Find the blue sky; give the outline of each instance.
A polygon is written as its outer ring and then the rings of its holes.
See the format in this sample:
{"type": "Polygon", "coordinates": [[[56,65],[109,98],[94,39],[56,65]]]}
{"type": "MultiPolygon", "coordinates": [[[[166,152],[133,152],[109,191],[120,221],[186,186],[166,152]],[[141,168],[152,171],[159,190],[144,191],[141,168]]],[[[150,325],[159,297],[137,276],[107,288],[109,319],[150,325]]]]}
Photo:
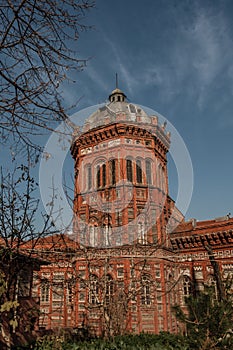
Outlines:
{"type": "MultiPolygon", "coordinates": [[[[73,85],[68,86],[65,92],[66,98],[70,103],[80,97],[79,109],[105,101],[115,84],[115,72],[118,72],[120,88],[125,92],[129,100],[156,110],[167,118],[176,128],[184,140],[192,159],[194,175],[194,192],[186,218],[194,217],[201,220],[233,213],[233,182],[232,178],[233,168],[232,154],[233,146],[233,6],[232,0],[214,1],[180,1],[151,0],[141,1],[129,0],[109,1],[97,0],[96,8],[90,12],[87,22],[93,25],[94,29],[81,34],[78,49],[81,58],[91,57],[85,70],[77,75],[75,89],[73,85]]],[[[175,175],[169,179],[174,195],[176,182],[175,175]]]]}
{"type": "MultiPolygon", "coordinates": [[[[189,151],[193,163],[194,179],[194,187],[192,199],[186,217],[188,219],[194,217],[200,220],[212,218],[233,213],[233,156],[233,38],[233,0],[214,1],[176,0],[147,0],[143,1],[133,0],[96,0],[96,8],[89,12],[86,23],[93,25],[93,29],[82,32],[76,48],[81,59],[88,58],[87,66],[83,71],[73,75],[74,83],[66,84],[63,88],[63,93],[67,106],[80,99],[78,106],[71,113],[107,100],[109,94],[115,87],[115,72],[118,73],[120,87],[125,93],[130,101],[150,108],[165,116],[181,135],[189,151]]],[[[177,175],[171,160],[169,164],[171,195],[176,197],[177,175]]],[[[68,156],[68,167],[62,170],[69,177],[74,164],[68,156]]]]}

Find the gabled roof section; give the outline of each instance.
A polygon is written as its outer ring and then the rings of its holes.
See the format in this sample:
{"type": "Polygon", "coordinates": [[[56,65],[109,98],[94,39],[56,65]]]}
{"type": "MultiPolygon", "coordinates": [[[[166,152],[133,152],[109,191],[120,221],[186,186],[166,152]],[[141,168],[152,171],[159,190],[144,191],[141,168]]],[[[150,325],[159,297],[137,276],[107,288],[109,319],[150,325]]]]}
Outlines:
{"type": "Polygon", "coordinates": [[[64,252],[69,251],[74,251],[79,248],[79,247],[78,243],[67,234],[54,234],[56,235],[51,235],[32,240],[25,243],[21,248],[24,249],[31,250],[29,249],[40,251],[60,251],[64,252]]]}
{"type": "Polygon", "coordinates": [[[232,246],[233,248],[233,219],[228,216],[220,217],[211,220],[201,221],[197,221],[194,219],[192,219],[188,222],[181,223],[171,234],[171,242],[174,250],[182,251],[196,249],[198,248],[203,249],[206,245],[214,247],[221,247],[225,245],[232,246]]]}

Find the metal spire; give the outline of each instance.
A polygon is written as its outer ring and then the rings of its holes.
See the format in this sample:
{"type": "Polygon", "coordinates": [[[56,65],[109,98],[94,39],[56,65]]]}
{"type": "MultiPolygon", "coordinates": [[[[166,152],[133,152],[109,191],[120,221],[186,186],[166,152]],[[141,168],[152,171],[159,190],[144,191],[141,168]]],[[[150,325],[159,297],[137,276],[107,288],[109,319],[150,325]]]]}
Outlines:
{"type": "Polygon", "coordinates": [[[118,74],[116,72],[116,89],[118,89],[118,74]]]}

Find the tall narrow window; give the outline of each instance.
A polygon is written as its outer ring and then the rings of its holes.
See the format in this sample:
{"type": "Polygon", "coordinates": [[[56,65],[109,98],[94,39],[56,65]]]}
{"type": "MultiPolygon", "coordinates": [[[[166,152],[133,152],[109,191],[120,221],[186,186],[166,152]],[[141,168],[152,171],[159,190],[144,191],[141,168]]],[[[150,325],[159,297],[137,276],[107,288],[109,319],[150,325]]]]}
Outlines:
{"type": "Polygon", "coordinates": [[[99,294],[98,279],[96,275],[91,275],[90,278],[90,282],[89,299],[89,303],[93,305],[97,304],[99,300],[99,294]]]}
{"type": "Polygon", "coordinates": [[[92,176],[91,169],[91,165],[88,165],[87,168],[87,186],[88,190],[90,190],[92,185],[92,176]]]}
{"type": "Polygon", "coordinates": [[[112,230],[111,225],[105,224],[103,226],[103,244],[106,246],[110,246],[111,242],[111,236],[112,230]]]}
{"type": "Polygon", "coordinates": [[[127,160],[126,164],[127,170],[126,168],[127,172],[127,180],[131,182],[133,181],[133,173],[132,164],[132,160],[128,159],[127,160]]]}
{"type": "Polygon", "coordinates": [[[138,160],[136,162],[136,175],[137,183],[142,183],[142,173],[141,162],[142,161],[138,160]]]}
{"type": "Polygon", "coordinates": [[[146,244],[146,240],[145,225],[143,222],[138,222],[137,227],[138,225],[138,237],[139,243],[144,244],[146,244]]]}
{"type": "Polygon", "coordinates": [[[49,284],[45,282],[42,282],[41,287],[41,302],[48,302],[49,300],[49,284]]]}
{"type": "Polygon", "coordinates": [[[165,171],[163,167],[161,169],[161,188],[165,193],[166,188],[165,187],[166,182],[165,181],[165,171]]]}
{"type": "Polygon", "coordinates": [[[141,301],[142,305],[149,305],[151,304],[151,300],[150,285],[151,283],[149,278],[148,277],[144,275],[143,277],[142,275],[142,279],[141,296],[141,301]]]}
{"type": "Polygon", "coordinates": [[[97,224],[93,225],[94,224],[90,225],[89,230],[89,240],[90,246],[94,247],[98,245],[98,228],[97,224]]]}
{"type": "Polygon", "coordinates": [[[96,181],[97,183],[97,187],[98,189],[101,185],[100,169],[100,168],[99,164],[97,167],[96,181]]]}
{"type": "Polygon", "coordinates": [[[106,186],[106,164],[103,164],[102,167],[102,185],[103,187],[106,186]]]}
{"type": "Polygon", "coordinates": [[[73,294],[72,285],[70,282],[67,287],[67,299],[68,303],[72,303],[73,299],[73,294]]]}
{"type": "Polygon", "coordinates": [[[112,277],[109,275],[107,275],[106,278],[106,290],[105,292],[106,304],[109,304],[113,297],[114,293],[114,283],[112,277]]]}
{"type": "Polygon", "coordinates": [[[111,183],[113,186],[116,182],[116,162],[114,158],[113,161],[112,159],[110,164],[111,172],[111,183]]]}
{"type": "Polygon", "coordinates": [[[152,180],[151,169],[151,162],[150,160],[146,160],[146,174],[147,184],[152,184],[152,180]]]}
{"type": "Polygon", "coordinates": [[[162,190],[163,184],[163,180],[162,176],[163,178],[162,167],[160,163],[157,168],[157,175],[156,173],[157,177],[157,186],[160,187],[158,188],[162,190]]]}
{"type": "Polygon", "coordinates": [[[165,191],[165,172],[162,166],[159,163],[158,170],[158,180],[159,188],[163,191],[165,191]]]}
{"type": "Polygon", "coordinates": [[[183,278],[183,293],[185,297],[186,295],[186,297],[190,295],[191,295],[192,289],[191,278],[190,280],[189,276],[185,275],[183,278]]]}

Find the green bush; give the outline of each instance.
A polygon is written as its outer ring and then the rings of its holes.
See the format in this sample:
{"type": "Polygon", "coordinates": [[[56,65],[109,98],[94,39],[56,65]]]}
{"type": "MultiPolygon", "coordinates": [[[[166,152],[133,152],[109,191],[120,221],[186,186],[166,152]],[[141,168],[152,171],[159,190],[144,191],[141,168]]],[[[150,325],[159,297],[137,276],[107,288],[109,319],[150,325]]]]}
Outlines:
{"type": "Polygon", "coordinates": [[[158,335],[152,334],[148,334],[144,333],[137,335],[133,335],[131,334],[123,336],[117,336],[110,340],[101,339],[101,338],[83,341],[72,341],[72,339],[66,340],[64,336],[46,336],[38,339],[34,347],[34,350],[188,350],[187,343],[185,338],[181,336],[163,332],[158,335]]]}

